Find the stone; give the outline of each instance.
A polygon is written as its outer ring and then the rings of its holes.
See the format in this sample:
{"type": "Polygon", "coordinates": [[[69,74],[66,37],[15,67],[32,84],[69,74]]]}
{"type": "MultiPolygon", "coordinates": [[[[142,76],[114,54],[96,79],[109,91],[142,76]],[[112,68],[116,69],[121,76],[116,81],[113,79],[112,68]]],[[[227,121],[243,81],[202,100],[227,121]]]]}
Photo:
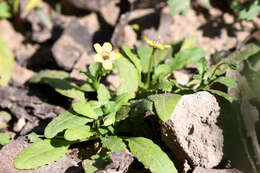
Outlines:
{"type": "Polygon", "coordinates": [[[104,6],[110,1],[112,0],[67,0],[69,3],[78,8],[81,9],[89,10],[94,11],[98,11],[100,10],[102,6],[104,6]]]}
{"type": "Polygon", "coordinates": [[[236,169],[207,169],[199,167],[196,167],[192,173],[242,173],[242,172],[236,169]]]}
{"type": "Polygon", "coordinates": [[[222,130],[216,125],[219,114],[220,108],[215,97],[206,91],[202,91],[194,94],[186,95],[182,96],[175,108],[170,119],[164,122],[161,122],[162,139],[165,143],[170,149],[173,153],[177,160],[179,165],[183,170],[183,166],[186,161],[193,167],[200,166],[200,167],[211,168],[217,166],[220,162],[222,158],[223,154],[223,137],[222,130]]]}
{"type": "Polygon", "coordinates": [[[58,65],[59,66],[64,69],[70,71],[78,60],[83,56],[83,54],[92,49],[92,39],[93,35],[88,31],[88,27],[85,26],[81,24],[78,20],[75,19],[71,21],[71,22],[62,35],[58,41],[56,41],[52,49],[52,52],[56,61],[58,65]]]}
{"type": "Polygon", "coordinates": [[[12,80],[14,80],[18,85],[22,85],[26,83],[34,74],[35,76],[35,72],[34,72],[19,65],[15,62],[14,65],[14,69],[15,69],[12,74],[12,80]]]}
{"type": "Polygon", "coordinates": [[[115,26],[120,13],[120,10],[118,6],[116,5],[121,1],[119,0],[115,0],[111,1],[106,5],[102,7],[100,13],[101,11],[101,14],[107,23],[113,26],[115,26]]]}
{"type": "Polygon", "coordinates": [[[5,42],[12,51],[14,51],[20,48],[24,39],[24,38],[21,33],[16,32],[12,25],[11,24],[8,20],[1,19],[0,22],[0,35],[2,35],[5,42]]]}

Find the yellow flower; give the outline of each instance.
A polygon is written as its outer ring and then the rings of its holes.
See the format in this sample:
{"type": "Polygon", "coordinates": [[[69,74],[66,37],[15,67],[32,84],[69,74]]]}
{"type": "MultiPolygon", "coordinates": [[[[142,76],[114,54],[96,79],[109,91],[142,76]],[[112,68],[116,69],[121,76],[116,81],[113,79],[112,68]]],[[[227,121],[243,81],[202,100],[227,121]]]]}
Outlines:
{"type": "Polygon", "coordinates": [[[113,65],[113,61],[117,60],[122,55],[117,51],[112,51],[112,46],[109,42],[105,42],[102,47],[99,43],[94,44],[94,48],[97,53],[94,57],[94,61],[101,63],[105,70],[111,70],[113,65]]]}
{"type": "Polygon", "coordinates": [[[151,41],[153,40],[151,40],[147,37],[145,36],[144,38],[147,44],[152,47],[154,48],[158,48],[158,49],[162,50],[166,48],[170,48],[171,46],[166,44],[162,44],[161,40],[159,39],[161,39],[160,35],[158,35],[157,40],[151,41]]]}

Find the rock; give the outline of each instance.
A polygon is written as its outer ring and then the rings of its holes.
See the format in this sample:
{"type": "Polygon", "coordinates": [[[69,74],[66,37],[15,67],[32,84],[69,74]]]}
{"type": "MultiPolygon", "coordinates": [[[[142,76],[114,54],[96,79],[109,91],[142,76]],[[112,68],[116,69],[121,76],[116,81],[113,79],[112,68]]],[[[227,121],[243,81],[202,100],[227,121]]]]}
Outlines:
{"type": "Polygon", "coordinates": [[[84,75],[80,74],[80,71],[86,72],[87,70],[87,66],[94,63],[93,56],[94,58],[94,54],[87,55],[89,54],[85,53],[77,62],[73,68],[72,72],[70,73],[70,77],[74,79],[79,80],[85,81],[86,79],[86,77],[84,75]]]}
{"type": "Polygon", "coordinates": [[[189,73],[183,69],[181,70],[177,70],[173,72],[173,75],[176,80],[179,84],[184,85],[188,83],[192,77],[193,75],[190,73],[189,73]]]}
{"type": "Polygon", "coordinates": [[[84,26],[88,28],[88,32],[91,34],[93,34],[99,30],[100,29],[100,25],[98,19],[98,17],[96,13],[92,13],[88,15],[81,18],[79,18],[79,23],[84,26]]]}
{"type": "Polygon", "coordinates": [[[134,160],[134,159],[131,153],[127,150],[124,151],[111,153],[113,154],[110,157],[110,158],[112,161],[112,163],[111,163],[104,168],[106,169],[98,171],[97,173],[123,173],[127,172],[128,169],[130,165],[134,160]]]}
{"type": "Polygon", "coordinates": [[[40,8],[36,8],[36,9],[30,12],[26,18],[27,20],[31,25],[31,31],[32,29],[31,38],[32,40],[38,42],[38,43],[42,43],[48,40],[52,37],[53,37],[53,29],[54,23],[51,19],[50,12],[52,10],[50,6],[47,3],[41,2],[39,5],[40,8]]]}
{"type": "Polygon", "coordinates": [[[100,10],[102,6],[104,6],[112,0],[67,0],[69,3],[78,8],[81,9],[89,10],[94,11],[98,11],[100,10]]]}
{"type": "Polygon", "coordinates": [[[78,173],[82,172],[80,168],[76,168],[77,164],[73,160],[66,156],[65,156],[58,161],[41,167],[37,169],[31,170],[19,170],[15,169],[13,164],[15,157],[24,149],[31,145],[27,142],[25,137],[19,137],[19,138],[10,143],[3,147],[0,151],[0,166],[1,164],[0,172],[3,173],[44,173],[48,172],[63,173],[67,172],[70,173],[78,173]],[[74,171],[73,172],[72,168],[75,167],[74,171]],[[67,171],[70,170],[72,171],[67,171]]]}
{"type": "Polygon", "coordinates": [[[78,20],[74,19],[65,30],[61,37],[60,38],[54,45],[52,49],[52,52],[57,63],[60,67],[66,70],[71,70],[74,65],[78,59],[80,59],[83,55],[85,53],[91,49],[92,47],[92,37],[93,35],[89,33],[88,27],[84,26],[85,25],[80,24],[78,20]]]}
{"type": "Polygon", "coordinates": [[[242,173],[242,172],[236,169],[207,169],[199,167],[196,167],[192,173],[242,173]]]}
{"type": "Polygon", "coordinates": [[[108,75],[106,79],[108,83],[108,86],[110,90],[114,91],[119,87],[120,83],[120,78],[118,74],[118,70],[117,72],[116,68],[113,72],[108,75]]]}
{"type": "Polygon", "coordinates": [[[8,20],[1,19],[0,22],[0,35],[2,35],[5,42],[12,51],[14,51],[20,48],[24,39],[22,35],[22,34],[16,32],[12,25],[11,24],[8,20]]]}
{"type": "Polygon", "coordinates": [[[14,63],[14,67],[15,71],[14,69],[12,76],[12,80],[14,80],[18,85],[22,85],[32,77],[35,73],[32,71],[21,66],[16,63],[14,63]]]}
{"type": "Polygon", "coordinates": [[[176,106],[170,120],[161,123],[162,139],[165,143],[170,149],[173,153],[179,163],[177,165],[179,164],[183,166],[186,160],[192,167],[201,166],[199,167],[211,168],[218,165],[222,159],[223,153],[222,149],[223,145],[223,136],[222,131],[216,124],[220,109],[215,97],[206,91],[202,91],[194,94],[186,95],[182,96],[182,97],[176,106]]]}
{"type": "Polygon", "coordinates": [[[106,5],[102,7],[100,13],[101,11],[101,14],[107,23],[113,26],[115,26],[120,13],[120,10],[118,6],[116,5],[121,1],[119,0],[115,0],[111,1],[106,5]]]}

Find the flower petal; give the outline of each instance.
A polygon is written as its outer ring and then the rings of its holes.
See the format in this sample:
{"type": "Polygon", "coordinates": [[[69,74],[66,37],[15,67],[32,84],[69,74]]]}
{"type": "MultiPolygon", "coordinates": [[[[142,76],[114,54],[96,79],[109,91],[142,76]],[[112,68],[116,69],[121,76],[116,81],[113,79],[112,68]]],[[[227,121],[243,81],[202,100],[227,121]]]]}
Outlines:
{"type": "Polygon", "coordinates": [[[149,38],[145,36],[144,39],[149,46],[154,47],[155,47],[155,45],[149,38]]]}
{"type": "Polygon", "coordinates": [[[112,51],[110,54],[110,60],[116,60],[120,58],[121,56],[121,54],[117,51],[112,51]]]}
{"type": "Polygon", "coordinates": [[[113,61],[107,60],[106,60],[102,62],[102,66],[103,66],[105,70],[111,70],[113,65],[112,62],[113,61]]]}
{"type": "Polygon", "coordinates": [[[112,50],[112,46],[109,42],[105,42],[102,47],[103,51],[111,52],[112,50]]]}
{"type": "Polygon", "coordinates": [[[94,58],[95,63],[96,62],[100,62],[100,63],[104,61],[101,54],[100,55],[99,53],[95,55],[94,58]]]}
{"type": "Polygon", "coordinates": [[[93,45],[95,50],[97,53],[101,53],[102,52],[102,48],[100,44],[98,43],[96,43],[93,45]]]}

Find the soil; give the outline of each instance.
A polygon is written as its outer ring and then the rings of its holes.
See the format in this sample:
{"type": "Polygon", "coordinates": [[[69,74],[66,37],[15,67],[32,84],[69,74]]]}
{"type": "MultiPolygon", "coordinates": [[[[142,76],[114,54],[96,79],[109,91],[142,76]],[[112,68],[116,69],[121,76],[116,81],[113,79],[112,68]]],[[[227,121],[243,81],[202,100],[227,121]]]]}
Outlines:
{"type": "MultiPolygon", "coordinates": [[[[251,21],[239,20],[237,15],[228,6],[225,0],[213,1],[210,8],[205,8],[195,1],[186,16],[179,15],[173,16],[169,15],[170,8],[165,1],[158,0],[154,1],[146,0],[141,1],[133,0],[63,0],[61,1],[44,1],[40,3],[38,8],[27,14],[23,12],[22,7],[20,14],[9,20],[0,18],[0,33],[15,56],[15,64],[12,78],[7,87],[0,86],[0,110],[10,113],[12,117],[11,121],[6,122],[0,118],[0,125],[4,124],[0,131],[10,134],[13,142],[0,149],[0,173],[33,172],[58,172],[63,173],[84,172],[80,165],[79,152],[75,152],[74,156],[67,156],[55,163],[36,170],[16,171],[12,164],[15,157],[22,149],[29,145],[28,141],[25,136],[31,133],[43,134],[43,130],[51,119],[70,107],[71,100],[59,95],[50,87],[38,84],[29,84],[29,79],[40,71],[45,69],[62,70],[67,71],[76,83],[81,84],[85,79],[79,72],[87,70],[87,66],[94,63],[93,58],[94,52],[93,43],[111,42],[115,48],[120,48],[124,43],[134,48],[144,42],[144,35],[154,39],[159,34],[164,42],[175,42],[194,35],[197,39],[197,44],[203,48],[207,53],[208,64],[214,63],[214,58],[220,53],[228,53],[244,44],[253,33],[256,38],[260,35],[256,32],[260,26],[260,18],[258,17],[251,21]],[[133,29],[138,25],[139,29],[133,29]]],[[[180,161],[179,172],[192,172],[196,173],[209,172],[243,172],[248,173],[252,172],[252,160],[248,159],[248,153],[243,146],[239,130],[241,122],[237,121],[234,114],[222,100],[218,101],[212,96],[207,93],[198,93],[206,95],[206,100],[195,100],[201,96],[193,95],[185,97],[179,106],[181,111],[175,113],[173,122],[162,124],[162,133],[168,133],[159,142],[164,142],[163,147],[168,151],[173,151],[170,157],[179,156],[180,161]],[[174,135],[166,131],[173,126],[174,135]],[[169,142],[176,138],[178,145],[169,142]],[[199,109],[201,105],[205,106],[205,110],[199,109]],[[176,146],[180,150],[174,153],[176,146]],[[208,115],[210,119],[203,119],[208,115]],[[194,135],[190,135],[191,131],[194,131],[194,135]],[[191,104],[187,102],[194,100],[191,104]],[[193,111],[192,115],[189,111],[193,111]]],[[[115,70],[107,79],[106,83],[112,91],[121,83],[115,70]]],[[[176,80],[181,84],[187,83],[193,74],[185,71],[175,71],[176,80]]],[[[150,172],[134,161],[133,166],[129,168],[129,172],[150,172]]],[[[134,159],[124,152],[127,158],[130,165],[134,159]]],[[[69,152],[74,153],[75,148],[71,148],[69,152]]],[[[110,172],[116,171],[114,167],[110,172]]],[[[114,159],[119,166],[118,160],[114,159]]],[[[258,122],[254,121],[252,126],[258,122]]]]}

